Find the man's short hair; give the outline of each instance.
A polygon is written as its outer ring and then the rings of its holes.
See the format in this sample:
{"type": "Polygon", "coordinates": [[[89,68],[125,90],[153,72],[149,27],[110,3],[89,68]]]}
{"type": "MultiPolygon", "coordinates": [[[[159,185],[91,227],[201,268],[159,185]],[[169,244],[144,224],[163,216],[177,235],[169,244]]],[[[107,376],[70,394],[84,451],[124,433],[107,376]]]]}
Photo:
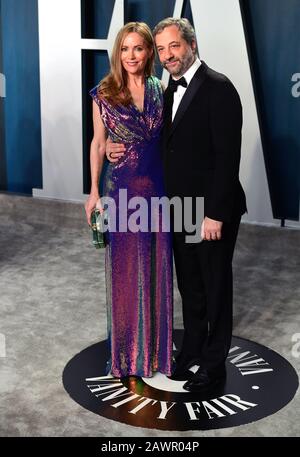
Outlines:
{"type": "Polygon", "coordinates": [[[154,29],[153,32],[154,37],[161,32],[167,27],[175,25],[181,33],[183,39],[190,45],[192,45],[192,41],[197,42],[196,39],[196,35],[194,29],[191,24],[189,20],[186,18],[178,18],[171,17],[164,19],[157,24],[154,29]]]}

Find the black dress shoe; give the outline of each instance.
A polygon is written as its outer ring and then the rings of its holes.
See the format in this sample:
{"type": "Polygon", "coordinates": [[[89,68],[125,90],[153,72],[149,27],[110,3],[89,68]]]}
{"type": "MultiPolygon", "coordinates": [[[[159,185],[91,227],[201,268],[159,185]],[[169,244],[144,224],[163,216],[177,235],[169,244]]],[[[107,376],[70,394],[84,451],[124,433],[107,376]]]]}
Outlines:
{"type": "Polygon", "coordinates": [[[174,371],[171,376],[167,376],[170,380],[182,381],[188,380],[195,374],[189,369],[195,365],[199,365],[199,359],[195,358],[184,362],[178,362],[174,371]]]}
{"type": "Polygon", "coordinates": [[[183,386],[184,389],[191,392],[201,392],[209,389],[214,387],[226,378],[226,370],[225,366],[221,366],[223,367],[216,369],[218,370],[210,371],[200,367],[197,371],[183,386]]]}

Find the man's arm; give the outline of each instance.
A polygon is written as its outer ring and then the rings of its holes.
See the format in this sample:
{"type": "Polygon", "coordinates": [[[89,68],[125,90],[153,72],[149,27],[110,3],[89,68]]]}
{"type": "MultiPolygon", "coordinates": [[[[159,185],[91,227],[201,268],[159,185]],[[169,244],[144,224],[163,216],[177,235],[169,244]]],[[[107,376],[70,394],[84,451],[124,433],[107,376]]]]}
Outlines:
{"type": "Polygon", "coordinates": [[[112,142],[110,138],[108,138],[106,142],[106,156],[109,161],[113,163],[118,162],[121,157],[125,154],[126,150],[124,144],[112,142]]]}
{"type": "Polygon", "coordinates": [[[205,199],[205,215],[209,218],[218,221],[230,221],[232,215],[235,196],[235,191],[239,178],[239,172],[241,144],[242,110],[240,99],[238,94],[232,83],[228,79],[215,85],[211,96],[210,107],[210,123],[213,147],[215,154],[215,166],[214,175],[208,192],[205,199]]]}

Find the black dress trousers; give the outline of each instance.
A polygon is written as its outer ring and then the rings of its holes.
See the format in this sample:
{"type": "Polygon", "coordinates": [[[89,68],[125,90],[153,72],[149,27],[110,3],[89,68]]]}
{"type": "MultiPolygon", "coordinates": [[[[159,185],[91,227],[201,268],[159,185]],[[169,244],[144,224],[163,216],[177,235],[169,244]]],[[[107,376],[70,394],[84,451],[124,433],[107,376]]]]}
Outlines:
{"type": "Polygon", "coordinates": [[[230,222],[223,223],[221,240],[211,241],[204,241],[197,243],[186,243],[184,232],[173,233],[173,240],[174,256],[178,286],[179,291],[181,295],[183,308],[184,336],[179,358],[188,359],[199,358],[202,367],[211,370],[216,369],[224,363],[230,349],[232,332],[232,296],[233,292],[232,269],[232,259],[241,217],[239,216],[230,222]]]}

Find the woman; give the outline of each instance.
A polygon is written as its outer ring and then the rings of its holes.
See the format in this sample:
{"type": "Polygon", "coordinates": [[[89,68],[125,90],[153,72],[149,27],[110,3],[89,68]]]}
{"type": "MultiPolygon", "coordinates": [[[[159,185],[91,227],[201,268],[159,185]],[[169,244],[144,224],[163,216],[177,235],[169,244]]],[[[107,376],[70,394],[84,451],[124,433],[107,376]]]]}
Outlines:
{"type": "MultiPolygon", "coordinates": [[[[92,182],[90,195],[85,205],[87,218],[89,223],[91,212],[99,202],[98,183],[104,159],[106,139],[108,134],[112,141],[126,144],[126,155],[117,164],[109,163],[104,178],[103,195],[114,199],[117,210],[117,230],[118,230],[119,189],[126,189],[128,202],[132,197],[143,197],[150,207],[151,197],[160,197],[164,195],[162,168],[160,156],[160,134],[162,126],[163,91],[160,81],[153,75],[154,55],[154,42],[150,29],[145,23],[127,23],[118,33],[112,55],[110,73],[90,93],[93,98],[93,112],[94,136],[91,145],[91,172],[92,182]]],[[[114,231],[109,226],[109,242],[105,254],[108,332],[108,339],[111,357],[107,364],[107,372],[116,377],[123,377],[132,375],[150,377],[157,371],[171,376],[172,365],[173,292],[172,273],[172,255],[170,233],[160,231],[114,231]]],[[[133,213],[129,210],[126,215],[126,219],[133,213]]]]}

